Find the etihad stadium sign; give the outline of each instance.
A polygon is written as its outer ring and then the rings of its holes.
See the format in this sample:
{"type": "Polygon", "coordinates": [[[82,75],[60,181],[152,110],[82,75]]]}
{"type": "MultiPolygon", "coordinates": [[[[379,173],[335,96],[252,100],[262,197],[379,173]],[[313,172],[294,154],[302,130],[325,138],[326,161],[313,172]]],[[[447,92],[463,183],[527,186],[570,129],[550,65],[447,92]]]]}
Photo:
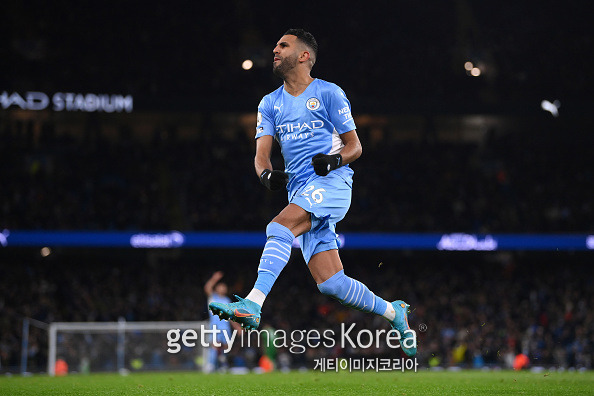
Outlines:
{"type": "Polygon", "coordinates": [[[28,110],[38,111],[48,109],[55,111],[70,111],[93,112],[118,113],[125,112],[130,113],[133,109],[133,99],[132,95],[105,94],[81,93],[66,93],[58,92],[51,95],[41,92],[37,92],[33,91],[22,94],[15,92],[11,93],[4,91],[0,95],[0,105],[3,110],[13,107],[28,110]]]}

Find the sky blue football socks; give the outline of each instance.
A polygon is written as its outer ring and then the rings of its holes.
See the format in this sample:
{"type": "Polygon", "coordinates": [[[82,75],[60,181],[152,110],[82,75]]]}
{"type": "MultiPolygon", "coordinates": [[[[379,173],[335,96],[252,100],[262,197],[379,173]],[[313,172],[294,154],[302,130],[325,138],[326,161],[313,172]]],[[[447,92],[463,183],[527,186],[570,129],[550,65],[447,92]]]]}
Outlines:
{"type": "Polygon", "coordinates": [[[265,299],[279,275],[287,263],[290,257],[294,235],[287,227],[275,222],[270,222],[266,229],[267,240],[263,251],[258,269],[258,276],[254,288],[246,298],[262,306],[265,299]]]}
{"type": "Polygon", "coordinates": [[[318,289],[324,294],[336,299],[346,306],[354,308],[366,312],[372,312],[381,316],[385,316],[389,304],[383,299],[377,296],[365,285],[359,281],[349,277],[344,274],[344,270],[341,270],[324,282],[318,285],[318,289]]]}

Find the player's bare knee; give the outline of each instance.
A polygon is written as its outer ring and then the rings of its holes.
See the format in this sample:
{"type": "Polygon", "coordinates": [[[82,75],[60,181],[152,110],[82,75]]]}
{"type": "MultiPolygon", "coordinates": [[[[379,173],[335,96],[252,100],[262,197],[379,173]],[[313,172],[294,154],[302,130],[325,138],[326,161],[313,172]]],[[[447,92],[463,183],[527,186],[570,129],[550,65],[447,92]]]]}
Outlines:
{"type": "Polygon", "coordinates": [[[311,215],[300,207],[290,204],[274,218],[273,218],[272,222],[280,224],[286,227],[291,230],[294,234],[296,236],[300,235],[308,231],[311,227],[311,215]]]}

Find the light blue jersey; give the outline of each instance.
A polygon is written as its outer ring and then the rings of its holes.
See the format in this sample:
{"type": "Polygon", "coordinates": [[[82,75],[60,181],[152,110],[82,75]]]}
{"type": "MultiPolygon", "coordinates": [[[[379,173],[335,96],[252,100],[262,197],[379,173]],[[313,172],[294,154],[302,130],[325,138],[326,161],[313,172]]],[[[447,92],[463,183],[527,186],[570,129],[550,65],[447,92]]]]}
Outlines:
{"type": "Polygon", "coordinates": [[[338,242],[335,226],[346,214],[350,206],[351,199],[353,170],[347,164],[331,171],[327,176],[318,176],[314,171],[311,161],[316,154],[338,154],[344,146],[339,135],[356,129],[348,99],[342,89],[335,84],[316,78],[301,95],[295,97],[286,92],[283,85],[263,98],[258,108],[258,115],[256,139],[265,135],[271,135],[279,142],[285,163],[285,172],[290,176],[287,186],[289,202],[298,205],[311,214],[312,228],[298,238],[305,261],[308,264],[312,256],[320,252],[338,248],[338,242]]]}
{"type": "MultiPolygon", "coordinates": [[[[273,136],[280,145],[285,164],[285,171],[289,177],[287,188],[290,197],[314,172],[311,162],[312,157],[318,153],[329,154],[339,153],[343,146],[340,134],[356,129],[352,115],[350,104],[343,90],[335,84],[316,78],[306,89],[303,93],[296,97],[288,93],[282,86],[262,99],[258,107],[257,128],[256,139],[265,135],[273,136]]],[[[353,173],[349,166],[345,165],[333,171],[343,176],[346,180],[350,180],[353,173]]]]}

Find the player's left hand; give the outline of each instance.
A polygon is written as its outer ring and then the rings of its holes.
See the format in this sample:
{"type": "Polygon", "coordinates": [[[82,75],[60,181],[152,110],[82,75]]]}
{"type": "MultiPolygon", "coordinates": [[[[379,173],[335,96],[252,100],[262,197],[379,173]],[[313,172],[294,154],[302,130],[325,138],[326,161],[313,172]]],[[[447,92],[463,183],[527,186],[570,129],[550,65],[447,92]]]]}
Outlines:
{"type": "Polygon", "coordinates": [[[332,170],[336,169],[342,165],[342,158],[341,154],[327,155],[321,153],[316,155],[312,159],[312,164],[314,168],[315,173],[320,176],[325,176],[332,170]]]}

